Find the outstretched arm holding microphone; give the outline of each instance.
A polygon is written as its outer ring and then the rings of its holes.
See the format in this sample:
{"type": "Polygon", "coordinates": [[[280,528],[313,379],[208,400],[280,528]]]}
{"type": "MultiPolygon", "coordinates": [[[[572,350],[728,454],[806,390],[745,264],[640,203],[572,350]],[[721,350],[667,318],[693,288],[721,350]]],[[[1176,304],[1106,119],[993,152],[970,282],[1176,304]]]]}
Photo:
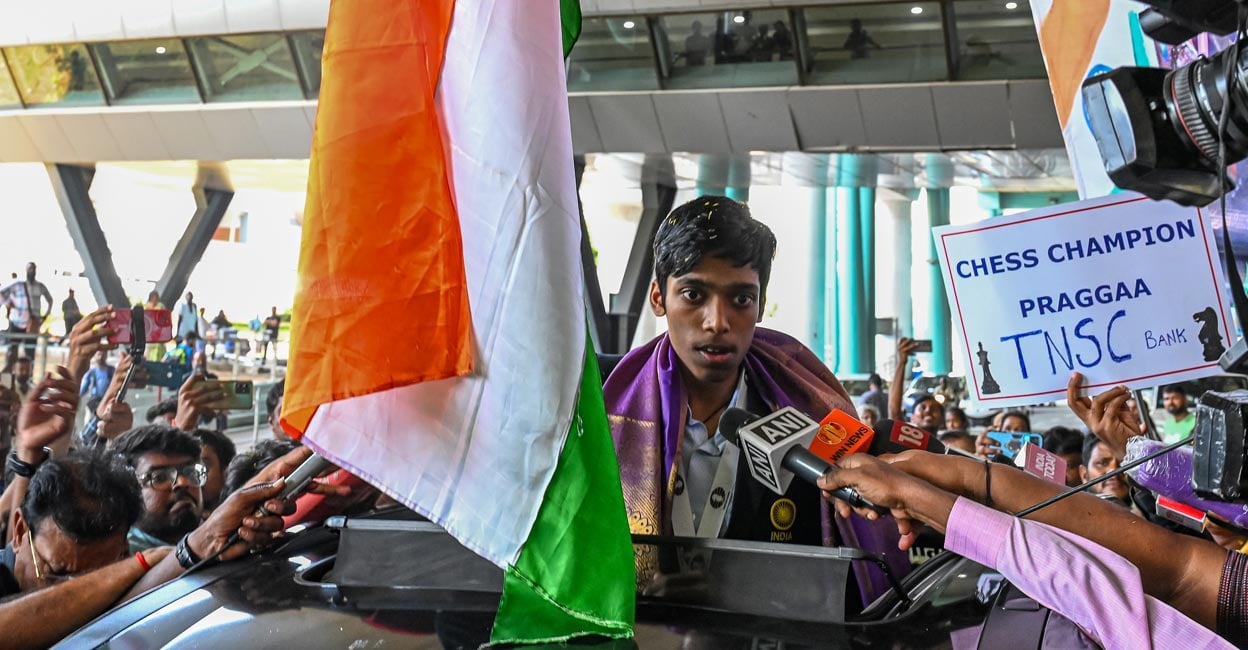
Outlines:
{"type": "MultiPolygon", "coordinates": [[[[1226,554],[1212,543],[1191,539],[1202,546],[1175,553],[1178,536],[1146,522],[1096,498],[1080,494],[1036,513],[1036,520],[1024,520],[982,505],[985,471],[991,472],[991,503],[1008,511],[1027,507],[1060,488],[1007,466],[982,464],[969,459],[916,452],[878,458],[862,455],[848,456],[819,481],[824,490],[850,487],[878,506],[890,509],[897,520],[903,546],[911,543],[920,526],[926,525],[946,534],[945,548],[999,571],[1032,598],[1075,622],[1094,640],[1105,648],[1233,647],[1211,631],[1216,622],[1219,579],[1226,554]],[[1119,515],[1139,521],[1140,535],[1122,528],[1126,520],[1102,519],[1102,515],[1119,515]],[[1069,523],[1076,519],[1086,521],[1079,534],[1042,521],[1069,523]],[[1156,580],[1163,575],[1174,575],[1180,582],[1168,590],[1156,580]],[[1148,555],[1133,546],[1156,551],[1141,567],[1126,555],[1141,557],[1148,555]],[[1172,545],[1167,549],[1151,546],[1165,541],[1172,545]]],[[[858,510],[860,516],[879,517],[874,511],[858,510]]],[[[849,507],[838,502],[837,508],[846,515],[849,507]]]]}

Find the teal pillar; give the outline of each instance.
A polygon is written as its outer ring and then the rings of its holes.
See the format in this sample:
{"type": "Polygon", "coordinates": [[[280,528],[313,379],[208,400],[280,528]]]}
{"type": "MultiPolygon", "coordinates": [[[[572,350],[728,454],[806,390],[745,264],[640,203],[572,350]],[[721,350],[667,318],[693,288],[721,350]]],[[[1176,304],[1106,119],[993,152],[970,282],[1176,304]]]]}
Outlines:
{"type": "Polygon", "coordinates": [[[728,167],[726,197],[748,204],[751,179],[750,157],[746,156],[735,156],[729,159],[728,167]]]}
{"type": "Polygon", "coordinates": [[[859,228],[861,239],[860,264],[862,269],[864,300],[863,316],[865,329],[863,343],[863,364],[866,369],[861,372],[872,372],[876,369],[875,348],[877,312],[876,308],[875,219],[876,188],[872,187],[858,187],[858,212],[860,224],[859,228]]]}
{"type": "Polygon", "coordinates": [[[706,154],[699,156],[698,176],[695,187],[698,195],[710,195],[725,196],[727,190],[729,171],[729,159],[725,156],[706,154]]]}
{"type": "Polygon", "coordinates": [[[951,312],[942,272],[938,259],[936,239],[930,233],[930,229],[950,224],[950,200],[948,188],[927,188],[927,203],[929,218],[929,278],[932,302],[930,331],[933,344],[929,372],[936,374],[946,374],[952,370],[952,347],[951,312]]]}
{"type": "Polygon", "coordinates": [[[792,152],[784,154],[782,184],[791,189],[795,196],[804,193],[808,200],[808,259],[810,264],[808,273],[807,324],[801,340],[817,355],[821,356],[825,353],[826,283],[828,202],[827,195],[829,160],[828,154],[811,154],[792,152]]]}
{"type": "Polygon", "coordinates": [[[837,372],[854,374],[872,372],[874,368],[871,359],[874,346],[874,314],[869,310],[864,235],[864,219],[874,220],[874,188],[877,170],[875,156],[842,153],[838,158],[836,178],[836,267],[838,318],[838,357],[837,372]]]}

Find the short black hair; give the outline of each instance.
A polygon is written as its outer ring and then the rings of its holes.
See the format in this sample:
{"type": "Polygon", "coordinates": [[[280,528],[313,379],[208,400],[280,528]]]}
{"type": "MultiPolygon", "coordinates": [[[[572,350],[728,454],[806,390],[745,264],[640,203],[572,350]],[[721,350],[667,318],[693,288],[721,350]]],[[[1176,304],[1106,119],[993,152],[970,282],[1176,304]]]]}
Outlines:
{"type": "Polygon", "coordinates": [[[172,426],[161,424],[149,424],[129,430],[110,443],[109,450],[122,459],[133,468],[141,456],[151,451],[170,455],[184,455],[199,459],[201,454],[201,445],[194,436],[172,426]]]}
{"type": "Polygon", "coordinates": [[[965,422],[969,424],[969,419],[966,414],[964,410],[957,406],[950,406],[945,409],[945,413],[946,417],[952,414],[960,418],[965,422]]]}
{"type": "Polygon", "coordinates": [[[941,432],[937,435],[939,442],[946,443],[953,440],[961,440],[965,439],[974,441],[974,437],[964,430],[946,430],[941,432]]]}
{"type": "Polygon", "coordinates": [[[236,455],[236,446],[223,432],[207,429],[197,429],[191,433],[198,439],[202,446],[212,448],[218,458],[221,468],[225,469],[236,455]]]}
{"type": "Polygon", "coordinates": [[[758,272],[760,284],[760,299],[765,297],[776,246],[776,238],[767,226],[751,217],[749,208],[744,204],[723,196],[703,195],[676,208],[660,224],[653,243],[655,274],[662,296],[666,297],[666,281],[668,277],[688,275],[705,257],[721,258],[729,261],[738,267],[749,266],[758,272]]]}
{"type": "Polygon", "coordinates": [[[1182,394],[1186,397],[1186,392],[1180,384],[1169,384],[1164,387],[1161,391],[1162,395],[1176,393],[1182,394]]]}
{"type": "Polygon", "coordinates": [[[1083,434],[1075,429],[1059,426],[1054,426],[1043,433],[1043,448],[1047,451],[1060,455],[1075,453],[1082,453],[1083,439],[1083,434]]]}
{"type": "Polygon", "coordinates": [[[868,385],[883,386],[883,381],[881,377],[878,373],[871,373],[868,379],[868,385]]]}
{"type": "Polygon", "coordinates": [[[265,403],[269,418],[273,417],[279,401],[283,398],[285,380],[283,379],[274,384],[266,396],[265,403]]]}
{"type": "Polygon", "coordinates": [[[148,408],[145,414],[146,421],[150,423],[154,422],[159,417],[172,414],[176,415],[177,411],[177,399],[176,398],[167,398],[148,408]]]}
{"type": "Polygon", "coordinates": [[[261,440],[252,450],[237,455],[229,464],[225,472],[225,478],[221,497],[223,501],[227,496],[242,487],[265,467],[300,446],[298,442],[272,439],[261,440]]]}
{"type": "Polygon", "coordinates": [[[188,331],[185,336],[184,340],[189,342],[193,340],[198,341],[200,338],[197,332],[193,331],[188,331]]]}
{"type": "Polygon", "coordinates": [[[940,408],[941,406],[942,414],[944,411],[944,405],[934,394],[926,392],[918,392],[913,395],[910,407],[910,413],[913,413],[918,407],[921,404],[928,401],[935,401],[940,408]]]}
{"type": "Polygon", "coordinates": [[[1103,443],[1095,434],[1088,434],[1084,436],[1082,451],[1082,465],[1087,466],[1090,464],[1091,458],[1096,446],[1103,443]]]}
{"type": "Polygon", "coordinates": [[[1030,432],[1031,430],[1031,423],[1029,417],[1025,412],[1015,410],[1006,412],[1002,419],[1002,426],[1008,418],[1013,417],[1022,419],[1025,424],[1025,431],[1030,432]]]}
{"type": "Polygon", "coordinates": [[[33,534],[37,534],[42,523],[49,519],[75,542],[94,542],[127,531],[140,517],[143,507],[139,484],[131,471],[112,456],[96,452],[80,451],[42,463],[30,481],[21,508],[23,518],[33,534]]]}

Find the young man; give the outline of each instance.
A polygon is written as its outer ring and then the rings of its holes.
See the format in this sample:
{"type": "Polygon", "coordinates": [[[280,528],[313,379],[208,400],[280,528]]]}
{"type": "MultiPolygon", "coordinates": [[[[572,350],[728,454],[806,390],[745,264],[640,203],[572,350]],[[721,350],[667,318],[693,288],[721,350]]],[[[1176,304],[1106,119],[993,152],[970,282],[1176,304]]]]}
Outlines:
{"type": "Polygon", "coordinates": [[[192,432],[202,445],[201,462],[207,471],[206,479],[202,489],[205,513],[209,513],[222,502],[226,468],[236,455],[236,446],[223,432],[200,428],[192,432]]]}
{"type": "MultiPolygon", "coordinates": [[[[50,314],[54,305],[52,297],[46,286],[37,280],[37,265],[31,261],[26,267],[26,280],[14,282],[0,290],[0,303],[4,304],[9,314],[9,333],[21,336],[38,334],[43,323],[50,314]],[[43,305],[46,299],[46,311],[43,305]]],[[[19,339],[11,337],[7,352],[5,371],[9,371],[18,357],[19,339]]],[[[34,359],[37,342],[33,336],[21,338],[20,345],[24,352],[26,358],[34,359]]]]}
{"type": "MultiPolygon", "coordinates": [[[[747,206],[723,197],[706,196],[676,208],[660,226],[654,241],[655,275],[648,300],[655,315],[667,318],[668,332],[626,355],[612,373],[603,390],[618,457],[630,524],[634,533],[727,538],[816,545],[837,543],[830,516],[813,486],[795,480],[783,497],[751,479],[746,464],[718,430],[719,417],[731,406],[762,414],[790,405],[818,421],[834,407],[855,414],[851,399],[834,375],[803,344],[779,332],[756,328],[763,312],[776,238],[766,226],[751,218],[747,206]]],[[[842,535],[880,552],[897,551],[895,531],[838,523],[842,535]]],[[[638,556],[638,578],[644,585],[658,571],[657,558],[638,556]]],[[[877,575],[859,575],[864,594],[872,592],[877,575]]],[[[895,568],[903,574],[909,567],[904,553],[895,568]]]]}
{"type": "Polygon", "coordinates": [[[139,519],[127,536],[132,553],[159,546],[175,544],[199,525],[204,507],[202,488],[207,478],[207,470],[201,462],[201,444],[190,434],[166,425],[153,424],[136,428],[115,439],[109,449],[133,470],[141,488],[144,509],[139,519]]]}
{"type": "Polygon", "coordinates": [[[1188,406],[1188,398],[1181,386],[1173,384],[1166,386],[1163,390],[1163,406],[1169,416],[1163,424],[1163,439],[1168,444],[1176,442],[1181,439],[1188,437],[1192,432],[1196,423],[1196,415],[1190,412],[1188,406]]]}

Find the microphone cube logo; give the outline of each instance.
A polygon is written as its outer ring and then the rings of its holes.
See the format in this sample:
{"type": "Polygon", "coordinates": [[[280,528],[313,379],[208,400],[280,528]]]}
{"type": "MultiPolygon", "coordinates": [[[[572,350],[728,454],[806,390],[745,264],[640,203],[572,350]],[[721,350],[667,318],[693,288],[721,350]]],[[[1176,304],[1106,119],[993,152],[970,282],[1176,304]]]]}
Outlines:
{"type": "Polygon", "coordinates": [[[927,431],[911,425],[903,423],[893,429],[891,440],[895,443],[909,447],[914,449],[923,450],[927,449],[928,441],[930,435],[927,431]]]}
{"type": "Polygon", "coordinates": [[[746,455],[751,476],[778,494],[783,494],[793,479],[793,473],[783,469],[783,460],[790,449],[808,444],[818,431],[818,424],[792,407],[786,407],[742,426],[739,431],[739,445],[746,455]]]}
{"type": "Polygon", "coordinates": [[[748,459],[750,472],[755,479],[781,495],[784,491],[781,487],[777,478],[776,472],[772,466],[767,451],[757,446],[751,437],[742,436],[740,439],[742,448],[748,459]]]}

